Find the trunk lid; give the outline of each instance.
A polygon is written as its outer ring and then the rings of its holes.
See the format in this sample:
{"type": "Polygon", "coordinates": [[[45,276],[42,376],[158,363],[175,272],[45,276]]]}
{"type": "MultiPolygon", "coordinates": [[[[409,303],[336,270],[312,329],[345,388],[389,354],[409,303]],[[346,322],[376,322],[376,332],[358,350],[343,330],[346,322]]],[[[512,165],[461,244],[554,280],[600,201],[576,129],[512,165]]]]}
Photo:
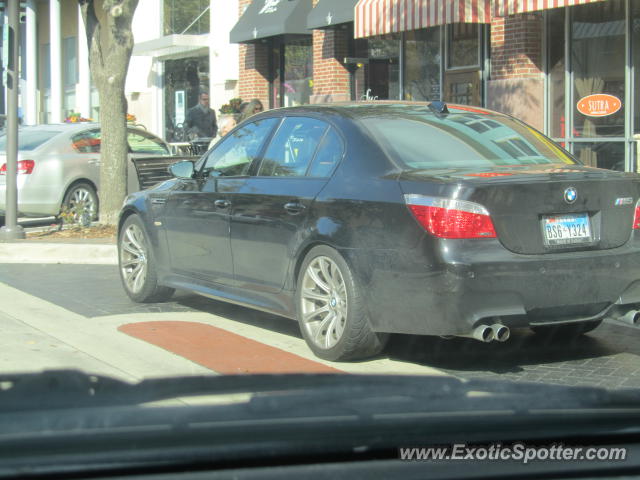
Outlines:
{"type": "Polygon", "coordinates": [[[578,165],[545,164],[481,169],[464,168],[433,170],[408,170],[400,174],[399,181],[403,192],[467,200],[483,205],[489,212],[499,240],[508,249],[519,254],[538,254],[564,250],[610,249],[622,246],[630,239],[636,203],[640,195],[640,177],[632,173],[617,172],[578,165]],[[558,232],[559,224],[570,225],[577,238],[561,237],[567,233],[558,232]],[[575,193],[575,199],[572,203],[571,188],[575,193]]]}

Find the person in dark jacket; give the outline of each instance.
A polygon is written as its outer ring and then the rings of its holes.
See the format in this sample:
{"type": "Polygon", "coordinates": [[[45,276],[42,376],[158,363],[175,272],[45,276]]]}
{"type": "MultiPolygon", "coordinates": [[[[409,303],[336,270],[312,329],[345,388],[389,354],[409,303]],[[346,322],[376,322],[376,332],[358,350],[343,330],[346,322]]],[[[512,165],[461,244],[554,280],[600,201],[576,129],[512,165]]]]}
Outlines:
{"type": "Polygon", "coordinates": [[[199,103],[195,106],[189,109],[186,116],[185,123],[187,134],[190,139],[203,138],[212,138],[216,136],[218,128],[215,112],[209,106],[209,96],[206,92],[202,92],[199,97],[199,103]]]}

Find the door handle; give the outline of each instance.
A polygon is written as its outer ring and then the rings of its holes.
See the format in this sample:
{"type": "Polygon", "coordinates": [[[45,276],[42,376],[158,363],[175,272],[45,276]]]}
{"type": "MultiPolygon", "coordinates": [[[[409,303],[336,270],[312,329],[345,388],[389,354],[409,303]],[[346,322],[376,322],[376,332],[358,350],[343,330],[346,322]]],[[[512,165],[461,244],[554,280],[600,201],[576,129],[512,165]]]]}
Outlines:
{"type": "Polygon", "coordinates": [[[93,165],[100,165],[101,163],[102,162],[98,159],[89,159],[88,162],[88,164],[93,165]]]}
{"type": "Polygon", "coordinates": [[[284,209],[290,214],[295,215],[301,213],[306,207],[300,203],[296,202],[289,202],[284,205],[284,209]]]}
{"type": "Polygon", "coordinates": [[[224,209],[225,209],[232,205],[230,204],[232,203],[227,200],[219,199],[214,202],[215,206],[219,208],[224,209]]]}

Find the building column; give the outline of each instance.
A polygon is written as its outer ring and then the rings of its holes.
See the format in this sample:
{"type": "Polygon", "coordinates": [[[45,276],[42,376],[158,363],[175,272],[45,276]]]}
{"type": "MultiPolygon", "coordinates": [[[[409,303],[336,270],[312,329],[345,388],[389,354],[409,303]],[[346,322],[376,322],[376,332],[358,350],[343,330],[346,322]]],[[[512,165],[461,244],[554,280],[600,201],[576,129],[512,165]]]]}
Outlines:
{"type": "Polygon", "coordinates": [[[25,91],[22,92],[22,98],[24,117],[24,123],[27,125],[34,125],[38,123],[37,104],[37,65],[38,51],[37,36],[36,13],[36,4],[35,0],[28,0],[26,4],[26,67],[25,91]]]}
{"type": "Polygon", "coordinates": [[[91,87],[89,63],[89,55],[86,31],[85,25],[82,16],[80,5],[78,5],[78,82],[76,86],[76,96],[75,109],[83,117],[90,118],[91,112],[91,87]]]}
{"type": "Polygon", "coordinates": [[[49,0],[50,32],[50,77],[51,81],[50,90],[50,102],[51,114],[49,119],[49,123],[61,123],[63,119],[62,116],[62,61],[61,56],[62,52],[61,31],[61,23],[60,0],[49,0]]]}
{"type": "Polygon", "coordinates": [[[487,83],[487,108],[510,114],[541,130],[544,128],[544,70],[542,64],[542,38],[544,34],[542,12],[512,15],[507,17],[493,17],[491,25],[491,46],[490,50],[491,78],[487,83]]]}

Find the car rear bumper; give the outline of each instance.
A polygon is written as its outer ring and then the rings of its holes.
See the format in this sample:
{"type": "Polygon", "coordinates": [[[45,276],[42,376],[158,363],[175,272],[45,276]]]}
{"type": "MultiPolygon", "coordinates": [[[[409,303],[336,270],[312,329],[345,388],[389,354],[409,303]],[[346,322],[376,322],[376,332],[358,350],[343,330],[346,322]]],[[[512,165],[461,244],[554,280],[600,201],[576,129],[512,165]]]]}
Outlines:
{"type": "Polygon", "coordinates": [[[501,323],[510,327],[519,327],[596,319],[613,312],[631,308],[640,302],[640,236],[634,232],[634,237],[625,246],[610,250],[539,255],[520,255],[507,250],[494,240],[444,240],[439,242],[437,256],[426,252],[427,246],[411,251],[350,251],[343,252],[355,265],[366,295],[373,329],[383,332],[436,335],[466,335],[475,327],[482,324],[501,323]]]}
{"type": "MultiPolygon", "coordinates": [[[[17,179],[18,193],[18,214],[25,216],[45,216],[58,215],[60,208],[60,203],[58,199],[54,197],[53,193],[44,188],[39,188],[30,184],[27,180],[27,176],[23,175],[18,175],[17,179]]],[[[0,215],[4,215],[6,211],[6,184],[0,184],[0,215]]]]}

